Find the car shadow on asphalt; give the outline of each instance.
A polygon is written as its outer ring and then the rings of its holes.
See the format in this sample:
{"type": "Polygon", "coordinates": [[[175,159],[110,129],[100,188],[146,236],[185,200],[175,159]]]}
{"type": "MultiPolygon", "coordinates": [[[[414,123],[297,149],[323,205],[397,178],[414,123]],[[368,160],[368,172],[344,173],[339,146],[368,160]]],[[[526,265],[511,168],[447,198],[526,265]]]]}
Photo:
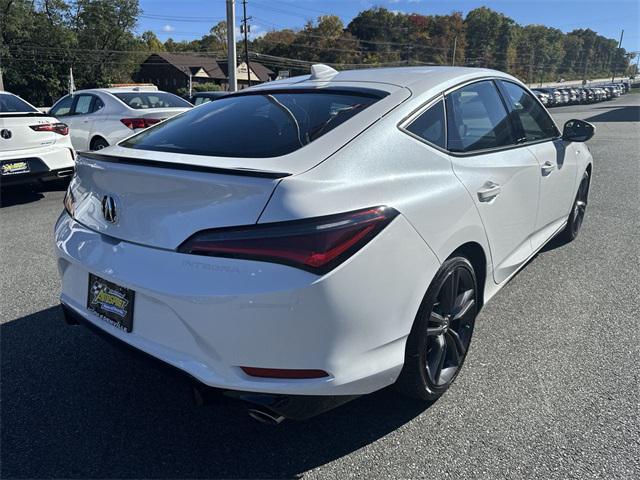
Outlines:
{"type": "Polygon", "coordinates": [[[277,427],[260,424],[248,417],[246,404],[233,400],[223,400],[206,408],[193,405],[189,381],[159,370],[96,336],[83,326],[71,327],[64,324],[59,307],[52,307],[3,324],[0,328],[2,456],[1,476],[27,478],[290,478],[344,456],[398,429],[428,408],[424,403],[404,398],[389,389],[359,398],[341,407],[304,422],[285,421],[277,427]]]}
{"type": "Polygon", "coordinates": [[[0,190],[0,208],[2,208],[35,202],[45,197],[42,192],[61,191],[65,191],[68,185],[68,180],[56,181],[40,185],[25,185],[5,187],[0,190]]]}
{"type": "Polygon", "coordinates": [[[585,119],[586,121],[595,122],[636,122],[640,121],[640,106],[634,105],[626,105],[628,106],[614,107],[598,107],[602,109],[607,109],[607,111],[590,117],[585,119]]]}

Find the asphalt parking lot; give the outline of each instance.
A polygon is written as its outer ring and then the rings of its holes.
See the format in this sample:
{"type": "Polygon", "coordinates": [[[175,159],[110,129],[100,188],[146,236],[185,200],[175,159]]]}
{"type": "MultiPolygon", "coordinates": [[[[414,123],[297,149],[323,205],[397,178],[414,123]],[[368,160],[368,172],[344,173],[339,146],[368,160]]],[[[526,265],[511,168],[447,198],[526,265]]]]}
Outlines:
{"type": "Polygon", "coordinates": [[[52,246],[52,227],[62,207],[63,191],[10,192],[1,197],[0,238],[1,471],[2,478],[278,478],[285,477],[326,478],[640,478],[640,94],[630,94],[605,103],[551,109],[560,127],[568,118],[583,118],[597,125],[596,135],[589,145],[595,159],[594,177],[585,221],[579,238],[568,246],[549,245],[522,270],[481,313],[465,367],[448,394],[430,407],[400,397],[389,389],[362,398],[304,423],[286,422],[275,428],[250,420],[243,405],[229,400],[209,407],[194,407],[186,381],[172,377],[113,347],[83,327],[66,327],[57,306],[59,286],[52,246]]]}

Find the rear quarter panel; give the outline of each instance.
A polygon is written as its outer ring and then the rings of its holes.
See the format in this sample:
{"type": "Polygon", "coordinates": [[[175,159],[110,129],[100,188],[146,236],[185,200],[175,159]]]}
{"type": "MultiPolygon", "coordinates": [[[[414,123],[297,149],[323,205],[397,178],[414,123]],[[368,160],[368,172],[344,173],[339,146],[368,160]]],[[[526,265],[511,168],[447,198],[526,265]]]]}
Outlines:
{"type": "MultiPolygon", "coordinates": [[[[485,232],[475,206],[464,187],[454,175],[448,155],[410,136],[399,129],[398,124],[433,93],[429,93],[382,118],[344,147],[314,168],[302,174],[286,178],[278,186],[260,219],[260,223],[331,214],[379,205],[388,205],[399,211],[411,224],[441,263],[461,245],[472,240],[480,244],[489,257],[485,232]]],[[[403,249],[400,242],[397,249],[403,249]]]]}

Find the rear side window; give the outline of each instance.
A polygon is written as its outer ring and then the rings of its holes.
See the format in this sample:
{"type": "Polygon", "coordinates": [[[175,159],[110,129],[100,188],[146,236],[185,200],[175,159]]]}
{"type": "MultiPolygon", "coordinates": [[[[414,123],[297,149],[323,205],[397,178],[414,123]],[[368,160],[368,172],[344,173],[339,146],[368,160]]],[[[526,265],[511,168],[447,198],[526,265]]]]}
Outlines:
{"type": "Polygon", "coordinates": [[[14,95],[10,94],[0,94],[0,113],[27,112],[39,112],[36,109],[20,98],[14,95]]]}
{"type": "Polygon", "coordinates": [[[260,158],[281,156],[292,152],[312,142],[376,102],[382,96],[363,92],[329,90],[315,91],[289,91],[234,95],[222,98],[172,118],[121,143],[125,147],[150,150],[212,156],[260,158]]]}
{"type": "Polygon", "coordinates": [[[113,93],[113,95],[130,107],[136,109],[163,108],[176,108],[174,107],[187,108],[192,106],[192,105],[178,96],[164,92],[123,92],[121,93],[113,93]]]}
{"type": "Polygon", "coordinates": [[[91,105],[93,100],[93,96],[89,95],[79,95],[77,98],[75,107],[74,114],[78,115],[82,115],[86,114],[91,113],[91,105]]]}
{"type": "Polygon", "coordinates": [[[455,152],[465,152],[502,147],[514,144],[515,140],[512,132],[508,113],[492,81],[481,81],[461,88],[445,96],[447,117],[447,132],[448,150],[455,152]]]}
{"type": "Polygon", "coordinates": [[[207,97],[196,97],[194,103],[195,106],[200,105],[204,103],[208,103],[208,102],[212,101],[212,99],[207,97]]]}
{"type": "Polygon", "coordinates": [[[550,116],[542,106],[526,91],[521,87],[511,82],[501,81],[503,87],[510,102],[512,112],[516,114],[522,127],[525,141],[534,141],[558,136],[558,132],[555,125],[550,116]]]}
{"type": "Polygon", "coordinates": [[[406,129],[410,132],[429,143],[445,149],[445,118],[443,101],[440,100],[414,120],[406,129]]]}

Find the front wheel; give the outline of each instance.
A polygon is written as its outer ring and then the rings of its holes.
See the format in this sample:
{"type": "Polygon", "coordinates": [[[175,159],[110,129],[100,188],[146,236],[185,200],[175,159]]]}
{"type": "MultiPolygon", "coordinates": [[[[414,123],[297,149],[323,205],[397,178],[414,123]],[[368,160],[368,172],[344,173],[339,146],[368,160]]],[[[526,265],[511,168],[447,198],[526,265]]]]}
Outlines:
{"type": "Polygon", "coordinates": [[[428,289],[417,315],[407,342],[404,367],[396,383],[397,389],[408,396],[430,401],[437,400],[455,380],[465,360],[470,343],[478,308],[478,298],[477,283],[474,270],[469,261],[463,257],[453,257],[444,262],[428,289]]]}

